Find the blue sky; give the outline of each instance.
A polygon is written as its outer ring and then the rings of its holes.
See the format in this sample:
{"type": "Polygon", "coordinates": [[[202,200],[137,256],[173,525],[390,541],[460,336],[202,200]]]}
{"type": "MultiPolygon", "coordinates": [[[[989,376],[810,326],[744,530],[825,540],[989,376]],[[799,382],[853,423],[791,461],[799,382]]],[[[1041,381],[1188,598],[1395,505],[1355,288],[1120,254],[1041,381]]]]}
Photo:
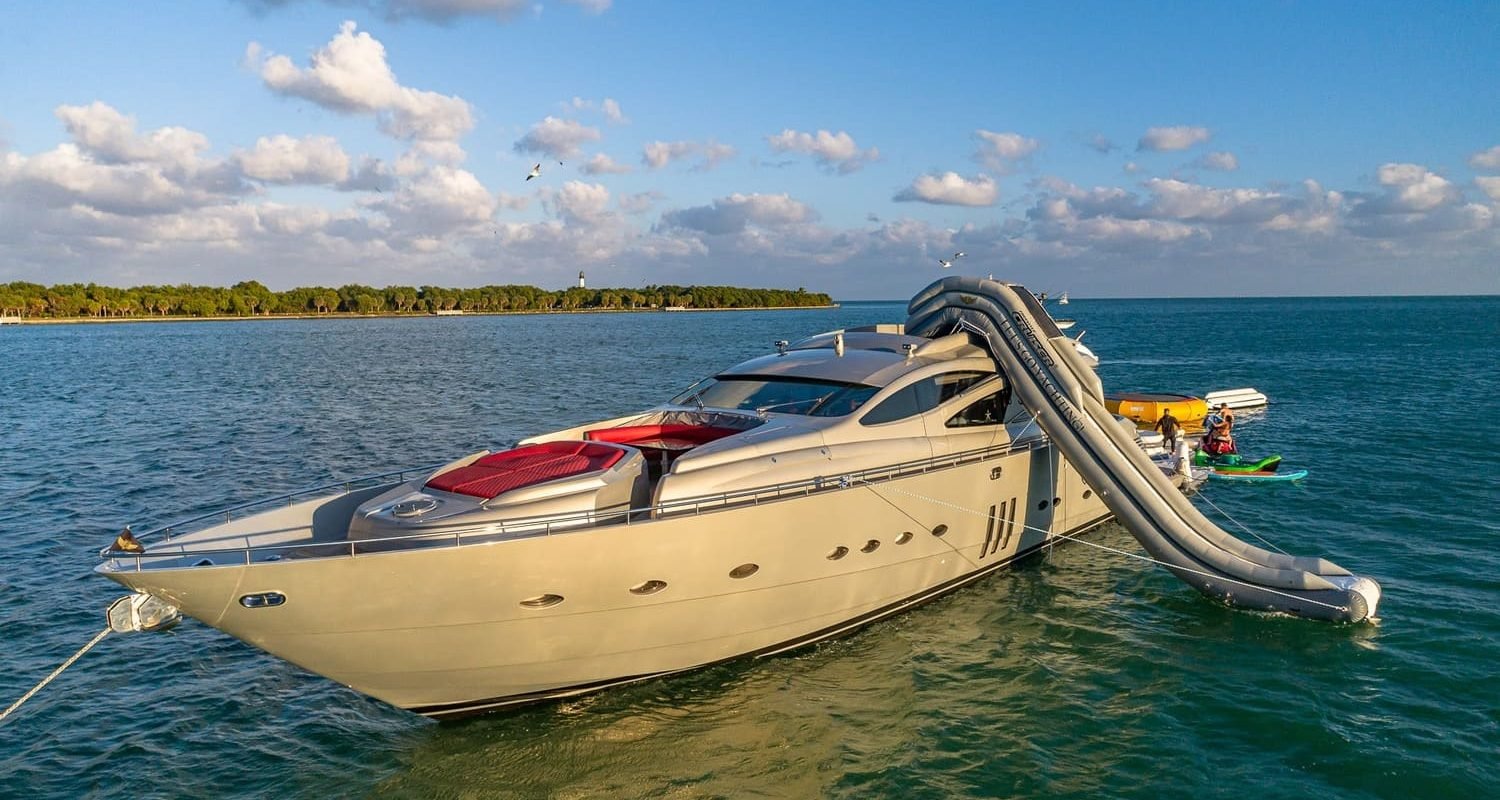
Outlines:
{"type": "Polygon", "coordinates": [[[952,269],[1085,296],[1500,293],[1500,5],[1347,3],[1231,5],[780,3],[463,0],[227,1],[165,4],[76,3],[11,4],[0,27],[0,281],[226,284],[253,277],[275,288],[312,284],[567,285],[581,268],[595,285],[698,283],[805,287],[848,299],[905,297],[945,271],[938,262],[962,250],[952,269]]]}

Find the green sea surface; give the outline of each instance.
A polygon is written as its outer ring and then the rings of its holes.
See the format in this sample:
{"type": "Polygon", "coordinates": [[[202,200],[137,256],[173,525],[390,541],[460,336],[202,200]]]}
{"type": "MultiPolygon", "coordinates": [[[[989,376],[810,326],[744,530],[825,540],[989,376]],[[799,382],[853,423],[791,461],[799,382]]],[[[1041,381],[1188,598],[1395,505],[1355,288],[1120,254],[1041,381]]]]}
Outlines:
{"type": "MultiPolygon", "coordinates": [[[[1112,524],[912,612],[790,656],[740,662],[522,710],[438,725],[320,679],[191,620],[165,634],[111,635],[0,726],[0,796],[20,798],[992,798],[996,797],[1463,798],[1500,797],[1500,358],[1500,297],[1192,300],[1077,300],[1061,308],[1099,357],[1106,390],[1191,392],[1254,386],[1273,400],[1236,426],[1243,453],[1282,453],[1286,467],[1311,470],[1305,482],[1274,485],[1208,484],[1199,502],[1231,530],[1248,529],[1295,554],[1322,555],[1384,586],[1379,624],[1346,626],[1230,610],[1203,597],[1160,568],[1094,545],[1144,554],[1126,530],[1112,524]]],[[[128,521],[139,528],[300,487],[423,463],[654,405],[713,370],[772,350],[772,342],[842,327],[905,320],[901,303],[851,303],[835,309],[672,314],[332,320],[0,328],[0,705],[10,704],[104,627],[103,609],[121,590],[90,572],[97,551],[128,521]]]]}

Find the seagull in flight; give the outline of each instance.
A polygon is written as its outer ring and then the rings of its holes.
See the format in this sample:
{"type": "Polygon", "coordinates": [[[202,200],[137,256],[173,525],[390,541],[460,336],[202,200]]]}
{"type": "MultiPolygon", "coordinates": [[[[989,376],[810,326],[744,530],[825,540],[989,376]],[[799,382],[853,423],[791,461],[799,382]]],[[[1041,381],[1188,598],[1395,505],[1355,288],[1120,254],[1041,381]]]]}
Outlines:
{"type": "Polygon", "coordinates": [[[942,259],[938,260],[943,269],[949,269],[955,261],[965,255],[965,253],[961,251],[955,253],[951,258],[946,260],[942,259]]]}
{"type": "Polygon", "coordinates": [[[541,164],[537,162],[531,170],[525,180],[528,181],[539,176],[541,172],[541,164]]]}

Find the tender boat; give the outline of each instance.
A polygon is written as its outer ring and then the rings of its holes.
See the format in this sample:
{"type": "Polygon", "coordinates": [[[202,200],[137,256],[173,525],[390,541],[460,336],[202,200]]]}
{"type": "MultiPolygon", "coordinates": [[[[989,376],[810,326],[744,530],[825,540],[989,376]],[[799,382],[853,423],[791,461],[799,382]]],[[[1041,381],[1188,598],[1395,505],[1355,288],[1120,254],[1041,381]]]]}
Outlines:
{"type": "MultiPolygon", "coordinates": [[[[1113,431],[1069,433],[1042,401],[1043,383],[999,351],[998,339],[965,320],[950,325],[926,314],[920,327],[881,325],[816,335],[721,371],[648,411],[538,435],[500,452],[480,451],[447,464],[272,499],[122,539],[102,552],[99,573],[267,652],[403,709],[440,719],[587,692],[738,658],[776,654],[855,630],[978,580],[1021,556],[1129,511],[1131,529],[1179,577],[1222,574],[1216,534],[1203,528],[1189,537],[1137,524],[1138,514],[1188,502],[1102,408],[1100,392],[1058,372],[1057,401],[1072,397],[1113,431]],[[1106,453],[1110,442],[1122,442],[1135,456],[1106,453]],[[1111,472],[1079,473],[1078,459],[1111,472]],[[1135,469],[1134,483],[1103,489],[1135,469]]],[[[1194,585],[1214,597],[1255,608],[1287,610],[1286,596],[1309,616],[1358,621],[1373,613],[1379,594],[1327,561],[1269,554],[1234,540],[1236,562],[1266,561],[1260,571],[1194,585]],[[1235,586],[1269,576],[1282,588],[1241,595],[1235,586]]],[[[951,303],[1006,302],[1051,337],[1035,363],[1066,361],[1087,377],[1093,370],[1023,287],[965,278],[951,303]]],[[[926,296],[922,309],[951,302],[926,296]]]]}

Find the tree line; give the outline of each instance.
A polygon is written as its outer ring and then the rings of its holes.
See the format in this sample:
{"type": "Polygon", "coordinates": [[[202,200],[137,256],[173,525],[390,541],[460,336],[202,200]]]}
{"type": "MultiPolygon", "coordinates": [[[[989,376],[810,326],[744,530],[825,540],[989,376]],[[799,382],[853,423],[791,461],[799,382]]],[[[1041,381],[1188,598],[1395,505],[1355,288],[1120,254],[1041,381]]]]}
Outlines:
{"type": "Polygon", "coordinates": [[[49,287],[27,282],[0,283],[0,314],[38,318],[114,318],[246,316],[327,314],[424,314],[454,310],[477,313],[672,308],[724,308],[805,307],[833,304],[830,295],[797,290],[704,286],[649,285],[641,288],[570,289],[550,291],[531,286],[508,285],[461,288],[394,286],[380,288],[351,284],[340,287],[302,287],[276,292],[253,280],[226,287],[183,285],[116,288],[92,284],[60,284],[49,287]]]}

